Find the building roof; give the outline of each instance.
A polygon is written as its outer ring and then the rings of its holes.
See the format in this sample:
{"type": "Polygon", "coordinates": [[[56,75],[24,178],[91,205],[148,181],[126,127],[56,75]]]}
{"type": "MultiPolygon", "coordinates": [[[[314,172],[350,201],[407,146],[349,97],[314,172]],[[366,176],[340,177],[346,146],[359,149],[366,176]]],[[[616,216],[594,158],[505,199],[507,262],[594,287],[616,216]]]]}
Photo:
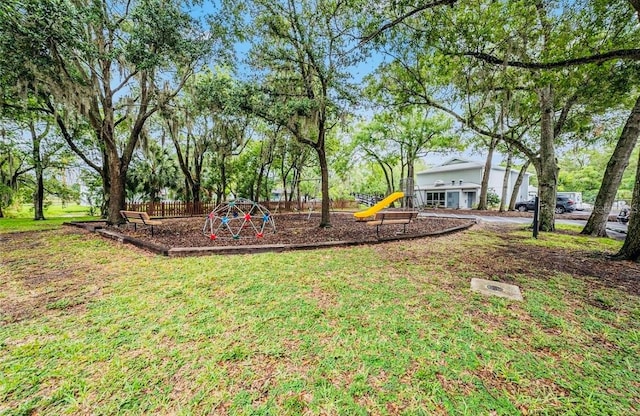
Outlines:
{"type": "Polygon", "coordinates": [[[477,162],[467,160],[458,158],[454,158],[445,162],[441,165],[419,172],[416,174],[436,173],[440,172],[455,171],[483,168],[484,164],[477,162]]]}
{"type": "MultiPolygon", "coordinates": [[[[441,165],[422,171],[416,173],[416,175],[446,172],[458,171],[474,169],[484,169],[484,163],[458,158],[452,158],[445,162],[441,165]]],[[[492,166],[492,170],[506,171],[506,168],[501,166],[492,166]]],[[[512,172],[518,173],[518,171],[511,169],[512,172]]],[[[527,172],[526,175],[530,175],[527,172]]]]}

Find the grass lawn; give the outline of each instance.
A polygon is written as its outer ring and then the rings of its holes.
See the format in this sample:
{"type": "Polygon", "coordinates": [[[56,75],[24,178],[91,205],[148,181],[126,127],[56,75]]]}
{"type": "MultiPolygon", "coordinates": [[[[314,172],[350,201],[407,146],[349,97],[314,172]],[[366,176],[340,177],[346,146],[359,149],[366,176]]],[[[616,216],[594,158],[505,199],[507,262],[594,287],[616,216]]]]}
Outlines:
{"type": "Polygon", "coordinates": [[[33,205],[25,204],[12,209],[4,209],[5,218],[0,218],[0,233],[41,230],[57,229],[62,223],[74,220],[83,220],[98,219],[88,215],[89,207],[73,204],[68,204],[64,207],[59,203],[55,203],[45,208],[44,213],[46,220],[40,221],[33,221],[33,205]]]}
{"type": "Polygon", "coordinates": [[[640,413],[640,305],[636,296],[578,273],[573,274],[514,254],[529,249],[592,258],[617,249],[621,243],[566,234],[543,235],[536,242],[518,229],[505,233],[479,228],[439,238],[338,249],[222,257],[164,258],[67,228],[0,235],[0,414],[106,414],[363,415],[429,415],[433,414],[500,415],[536,414],[627,415],[640,413]],[[519,284],[525,301],[517,302],[471,293],[468,282],[474,277],[519,284]]]}

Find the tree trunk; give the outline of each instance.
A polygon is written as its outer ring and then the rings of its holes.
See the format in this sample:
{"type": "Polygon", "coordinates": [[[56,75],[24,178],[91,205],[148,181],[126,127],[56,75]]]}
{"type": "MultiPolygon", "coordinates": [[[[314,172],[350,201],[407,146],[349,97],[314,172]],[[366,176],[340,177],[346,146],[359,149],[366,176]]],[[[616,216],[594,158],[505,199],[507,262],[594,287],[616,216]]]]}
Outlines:
{"type": "Polygon", "coordinates": [[[283,196],[280,197],[281,200],[284,200],[284,207],[285,211],[286,211],[290,210],[289,195],[288,197],[289,193],[287,186],[286,179],[283,175],[282,180],[282,184],[283,196]]]}
{"type": "MultiPolygon", "coordinates": [[[[286,204],[287,209],[291,209],[293,205],[294,198],[296,198],[296,189],[298,185],[299,176],[299,172],[295,167],[293,170],[292,180],[290,182],[290,186],[288,191],[287,206],[286,204]]],[[[297,209],[301,208],[297,205],[295,205],[295,208],[297,209]]]]}
{"type": "Polygon", "coordinates": [[[102,149],[102,166],[99,172],[101,176],[103,188],[103,200],[100,209],[101,214],[101,218],[108,219],[109,217],[109,211],[110,191],[111,187],[110,182],[110,173],[109,159],[106,150],[102,149]]]}
{"type": "Polygon", "coordinates": [[[302,211],[303,209],[302,201],[301,196],[300,184],[301,182],[300,175],[297,175],[296,195],[296,199],[297,207],[298,211],[302,211]]]}
{"type": "Polygon", "coordinates": [[[381,159],[373,152],[371,152],[366,149],[363,150],[370,156],[373,157],[380,167],[384,175],[387,189],[386,195],[390,195],[393,191],[394,187],[393,178],[393,171],[392,167],[387,164],[386,162],[381,159]]]}
{"type": "Polygon", "coordinates": [[[515,205],[517,201],[518,193],[524,179],[525,174],[530,164],[530,160],[527,160],[520,170],[519,174],[513,187],[511,196],[508,209],[513,210],[515,209],[515,205]]]}
{"type": "Polygon", "coordinates": [[[481,190],[477,210],[485,210],[489,207],[487,206],[488,186],[489,178],[491,169],[494,150],[497,145],[497,139],[491,137],[491,141],[489,146],[488,153],[485,163],[481,185],[481,190]]]}
{"type": "Polygon", "coordinates": [[[539,90],[541,113],[540,162],[537,166],[539,183],[540,213],[539,220],[539,226],[541,231],[551,232],[555,230],[555,218],[556,192],[558,173],[554,141],[555,137],[554,128],[554,103],[552,87],[548,85],[539,90]]]}
{"type": "Polygon", "coordinates": [[[499,212],[505,212],[505,202],[507,198],[508,188],[509,182],[511,175],[512,156],[512,152],[510,150],[508,153],[506,168],[505,173],[503,180],[503,183],[501,195],[501,199],[499,208],[499,212]]]}
{"type": "Polygon", "coordinates": [[[321,221],[319,226],[322,228],[326,228],[331,227],[330,214],[329,184],[328,165],[324,146],[317,146],[316,149],[320,166],[321,174],[321,191],[322,195],[321,214],[321,221]]]}
{"type": "Polygon", "coordinates": [[[227,157],[223,156],[220,167],[221,183],[220,187],[221,195],[223,199],[223,201],[227,199],[227,179],[226,162],[226,158],[227,157]]]}
{"type": "Polygon", "coordinates": [[[110,190],[111,186],[110,183],[110,179],[108,175],[108,168],[101,175],[103,191],[102,192],[103,194],[102,203],[100,207],[100,214],[101,218],[106,219],[108,218],[109,207],[110,195],[110,190]]]}
{"type": "Polygon", "coordinates": [[[45,220],[44,213],[44,192],[43,167],[41,158],[40,147],[41,139],[37,135],[32,122],[31,128],[33,143],[32,156],[33,156],[36,180],[36,188],[34,194],[34,220],[45,220]]]}
{"type": "Polygon", "coordinates": [[[382,168],[385,179],[387,190],[386,194],[389,195],[393,192],[394,185],[393,182],[393,172],[391,168],[387,169],[387,165],[386,167],[381,161],[380,165],[382,168]]]}
{"type": "Polygon", "coordinates": [[[257,203],[261,202],[260,201],[260,190],[262,183],[263,178],[265,171],[265,166],[261,164],[260,170],[257,176],[255,183],[255,188],[252,187],[251,193],[253,194],[252,199],[257,203]]]}
{"type": "Polygon", "coordinates": [[[109,194],[107,222],[108,224],[113,225],[123,224],[124,220],[119,211],[125,208],[125,202],[126,193],[125,189],[126,179],[126,171],[122,173],[119,159],[117,156],[109,159],[109,186],[109,194]]]}
{"type": "Polygon", "coordinates": [[[283,156],[280,162],[280,175],[282,182],[282,189],[284,196],[285,210],[288,211],[290,210],[290,206],[289,189],[287,185],[288,178],[293,166],[285,167],[286,160],[283,153],[283,156]]]}
{"type": "Polygon", "coordinates": [[[200,195],[201,192],[200,187],[201,189],[199,180],[196,180],[192,182],[191,187],[191,197],[192,201],[194,204],[198,204],[201,200],[200,195]]]}
{"type": "Polygon", "coordinates": [[[416,205],[413,200],[414,192],[414,180],[413,180],[415,172],[415,167],[413,161],[409,161],[407,165],[407,175],[404,192],[405,192],[404,200],[405,202],[404,206],[408,208],[412,208],[416,205]]]}
{"type": "Polygon", "coordinates": [[[36,188],[34,198],[34,220],[45,220],[44,211],[44,189],[43,170],[40,162],[40,166],[36,166],[35,175],[36,173],[36,188]]]}
{"type": "Polygon", "coordinates": [[[606,237],[606,225],[608,217],[624,172],[628,165],[631,154],[637,143],[640,132],[640,98],[639,96],[627,120],[614,151],[607,165],[600,188],[595,201],[594,208],[581,234],[604,237],[606,237]]]}
{"type": "MultiPolygon", "coordinates": [[[[271,171],[271,167],[267,167],[264,177],[264,195],[265,201],[271,202],[271,191],[270,187],[269,178],[268,180],[271,171]]],[[[260,197],[260,189],[258,192],[258,200],[260,197]]]]}
{"type": "Polygon", "coordinates": [[[638,209],[638,204],[640,204],[640,162],[636,171],[635,182],[632,197],[629,221],[627,231],[627,236],[621,249],[615,256],[616,259],[637,261],[640,256],[640,213],[638,209]]]}

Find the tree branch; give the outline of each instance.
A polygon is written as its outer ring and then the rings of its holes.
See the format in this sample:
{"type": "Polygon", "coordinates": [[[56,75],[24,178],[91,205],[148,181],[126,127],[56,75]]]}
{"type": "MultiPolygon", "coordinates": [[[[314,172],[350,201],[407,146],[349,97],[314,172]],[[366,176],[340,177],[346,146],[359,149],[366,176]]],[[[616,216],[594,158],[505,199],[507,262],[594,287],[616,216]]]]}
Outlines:
{"type": "Polygon", "coordinates": [[[76,153],[85,163],[96,171],[100,174],[102,174],[102,168],[96,164],[91,161],[74,142],[72,136],[69,132],[63,119],[56,111],[52,103],[46,98],[46,105],[49,109],[50,113],[54,115],[57,124],[61,132],[63,137],[74,153],[76,153]]]}
{"type": "Polygon", "coordinates": [[[589,56],[559,61],[543,63],[541,62],[533,62],[511,61],[505,58],[500,58],[486,53],[478,52],[467,52],[461,54],[464,56],[468,56],[477,58],[488,63],[535,70],[554,69],[582,65],[592,63],[600,63],[615,59],[640,61],[640,49],[622,49],[607,52],[602,54],[597,54],[589,56]]]}
{"type": "Polygon", "coordinates": [[[380,27],[375,31],[364,37],[359,41],[358,47],[362,46],[375,38],[385,31],[399,24],[410,17],[423,11],[439,6],[444,5],[448,5],[453,6],[458,0],[435,0],[429,3],[423,4],[408,12],[385,24],[380,27]]]}
{"type": "Polygon", "coordinates": [[[566,122],[569,113],[574,104],[577,102],[578,96],[576,92],[572,97],[568,99],[562,109],[559,117],[554,127],[554,137],[558,136],[562,130],[566,122]]]}

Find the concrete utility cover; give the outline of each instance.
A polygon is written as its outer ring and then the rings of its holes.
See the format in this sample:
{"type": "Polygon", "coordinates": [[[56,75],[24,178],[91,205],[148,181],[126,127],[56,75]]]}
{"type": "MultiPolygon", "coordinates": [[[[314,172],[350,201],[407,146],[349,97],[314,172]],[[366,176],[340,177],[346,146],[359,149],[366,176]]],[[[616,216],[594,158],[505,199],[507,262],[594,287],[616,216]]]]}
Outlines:
{"type": "Polygon", "coordinates": [[[523,299],[519,287],[514,285],[493,281],[475,278],[472,278],[471,283],[471,290],[487,295],[491,295],[508,298],[514,300],[522,301],[523,299]]]}

